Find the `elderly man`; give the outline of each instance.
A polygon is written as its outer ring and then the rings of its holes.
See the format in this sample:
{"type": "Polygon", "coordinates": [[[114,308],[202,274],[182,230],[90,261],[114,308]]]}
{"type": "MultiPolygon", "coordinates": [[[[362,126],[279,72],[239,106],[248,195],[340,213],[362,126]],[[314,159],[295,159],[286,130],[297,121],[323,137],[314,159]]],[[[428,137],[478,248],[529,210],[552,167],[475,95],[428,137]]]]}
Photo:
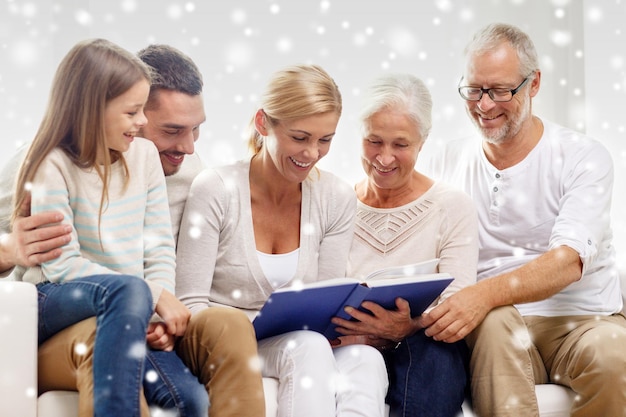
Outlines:
{"type": "Polygon", "coordinates": [[[478,32],[466,48],[466,64],[458,91],[465,101],[467,113],[481,136],[475,140],[454,141],[447,146],[444,154],[432,158],[430,170],[433,176],[461,187],[472,197],[478,210],[480,247],[477,284],[460,290],[426,315],[427,334],[436,339],[452,342],[465,337],[472,350],[470,369],[474,406],[479,416],[538,416],[534,385],[550,381],[570,387],[577,394],[571,416],[626,416],[626,381],[623,375],[626,368],[626,326],[609,220],[613,180],[612,158],[602,144],[586,136],[532,115],[532,100],[539,92],[541,77],[535,47],[527,35],[516,27],[502,24],[492,24],[478,32]]]}

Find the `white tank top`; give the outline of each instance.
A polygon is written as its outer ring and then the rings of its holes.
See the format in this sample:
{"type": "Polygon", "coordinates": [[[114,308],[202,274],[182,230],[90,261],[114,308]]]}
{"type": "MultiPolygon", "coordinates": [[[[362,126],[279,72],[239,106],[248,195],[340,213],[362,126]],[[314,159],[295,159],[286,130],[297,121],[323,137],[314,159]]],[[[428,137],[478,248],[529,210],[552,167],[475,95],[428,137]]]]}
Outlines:
{"type": "Polygon", "coordinates": [[[261,267],[265,276],[275,289],[280,287],[292,280],[296,273],[299,256],[299,248],[291,252],[283,254],[269,254],[257,251],[257,253],[261,267]]]}

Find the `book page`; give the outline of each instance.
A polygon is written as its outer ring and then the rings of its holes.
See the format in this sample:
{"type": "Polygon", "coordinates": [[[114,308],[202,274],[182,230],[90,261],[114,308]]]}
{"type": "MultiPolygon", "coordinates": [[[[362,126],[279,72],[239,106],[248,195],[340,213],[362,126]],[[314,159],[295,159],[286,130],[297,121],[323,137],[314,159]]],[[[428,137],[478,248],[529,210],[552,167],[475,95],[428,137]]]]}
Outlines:
{"type": "Polygon", "coordinates": [[[452,278],[449,273],[433,273],[429,274],[421,274],[410,276],[401,276],[403,277],[396,276],[391,279],[381,278],[364,282],[364,284],[371,288],[390,286],[400,286],[407,284],[418,282],[431,282],[444,280],[448,280],[452,278]]]}
{"type": "Polygon", "coordinates": [[[432,274],[437,273],[437,269],[439,261],[439,258],[428,260],[412,264],[390,267],[381,269],[370,274],[364,278],[364,281],[387,279],[392,278],[396,279],[400,277],[412,276],[426,274],[432,274]]]}
{"type": "Polygon", "coordinates": [[[329,287],[350,284],[358,283],[359,281],[353,278],[345,277],[337,278],[322,280],[310,283],[295,282],[291,285],[286,287],[281,287],[274,292],[287,292],[300,291],[308,288],[329,287]]]}

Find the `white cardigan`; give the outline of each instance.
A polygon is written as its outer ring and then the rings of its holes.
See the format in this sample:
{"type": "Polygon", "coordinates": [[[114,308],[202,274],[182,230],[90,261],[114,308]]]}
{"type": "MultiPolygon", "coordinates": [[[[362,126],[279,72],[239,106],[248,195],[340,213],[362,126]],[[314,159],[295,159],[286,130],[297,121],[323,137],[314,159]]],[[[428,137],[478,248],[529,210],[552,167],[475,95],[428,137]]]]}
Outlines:
{"type": "MultiPolygon", "coordinates": [[[[251,202],[249,180],[249,161],[243,161],[233,165],[205,170],[193,182],[182,219],[177,248],[176,295],[194,312],[213,304],[233,306],[245,310],[252,310],[251,316],[262,307],[273,291],[273,287],[264,275],[256,251],[251,211],[251,202]]],[[[302,184],[302,199],[299,261],[295,276],[287,285],[297,282],[309,282],[344,276],[352,237],[356,207],[356,196],[351,187],[337,177],[325,171],[314,170],[302,184]]]]}

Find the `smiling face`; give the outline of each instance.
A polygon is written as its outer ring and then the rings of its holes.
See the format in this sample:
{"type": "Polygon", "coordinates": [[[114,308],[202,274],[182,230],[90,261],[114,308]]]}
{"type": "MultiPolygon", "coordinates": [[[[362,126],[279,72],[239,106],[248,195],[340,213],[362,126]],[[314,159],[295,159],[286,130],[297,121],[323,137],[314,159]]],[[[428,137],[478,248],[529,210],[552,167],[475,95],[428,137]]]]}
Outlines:
{"type": "MultiPolygon", "coordinates": [[[[520,89],[509,102],[495,102],[485,93],[479,101],[466,101],[466,111],[470,118],[486,140],[494,144],[499,144],[515,138],[520,132],[525,123],[530,123],[532,118],[531,99],[538,92],[539,78],[535,77],[520,89]]],[[[520,67],[519,60],[515,51],[509,44],[504,43],[499,46],[484,53],[469,58],[463,81],[464,85],[486,88],[505,88],[512,89],[519,85],[527,74],[520,74],[520,67]]]]}
{"type": "Polygon", "coordinates": [[[300,183],[304,181],[315,164],[327,154],[339,120],[339,115],[333,112],[319,114],[295,120],[278,122],[268,130],[262,110],[258,111],[255,120],[260,134],[266,137],[261,151],[269,156],[278,172],[288,181],[300,183]]]}
{"type": "Polygon", "coordinates": [[[154,96],[145,111],[148,122],[143,128],[140,134],[154,143],[158,149],[165,176],[177,173],[183,162],[185,155],[193,154],[195,141],[199,138],[200,126],[206,119],[202,95],[191,95],[181,92],[171,90],[161,89],[154,96]]]}
{"type": "Polygon", "coordinates": [[[111,100],[106,104],[104,117],[105,127],[105,140],[108,148],[115,151],[124,152],[129,148],[130,144],[139,131],[147,122],[144,112],[144,105],[147,100],[150,86],[148,80],[141,80],[133,85],[129,90],[111,100]]]}
{"type": "Polygon", "coordinates": [[[406,113],[391,109],[384,109],[370,116],[366,125],[366,129],[362,144],[362,163],[364,170],[372,184],[381,189],[392,190],[401,188],[410,182],[418,155],[424,142],[421,137],[416,124],[406,113]]]}

